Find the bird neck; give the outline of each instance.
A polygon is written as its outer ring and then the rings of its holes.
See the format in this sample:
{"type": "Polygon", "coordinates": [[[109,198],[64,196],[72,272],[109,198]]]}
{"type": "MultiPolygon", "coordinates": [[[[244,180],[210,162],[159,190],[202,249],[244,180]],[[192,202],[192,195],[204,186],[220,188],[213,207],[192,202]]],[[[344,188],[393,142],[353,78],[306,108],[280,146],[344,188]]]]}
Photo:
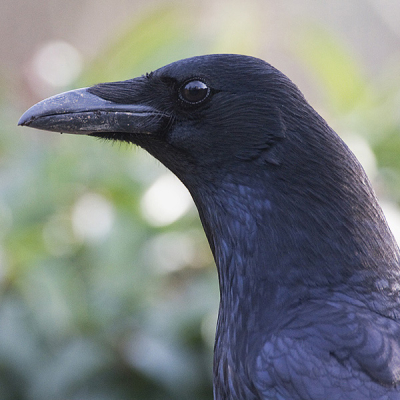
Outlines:
{"type": "Polygon", "coordinates": [[[277,282],[290,284],[284,272],[280,273],[280,259],[277,248],[271,239],[274,235],[274,229],[271,230],[273,211],[273,204],[264,188],[238,183],[229,178],[215,186],[209,187],[204,191],[193,195],[199,211],[200,217],[216,262],[219,280],[221,304],[228,315],[231,307],[235,307],[241,298],[258,297],[264,304],[267,296],[272,304],[277,282]]]}
{"type": "Polygon", "coordinates": [[[349,285],[356,291],[358,286],[364,289],[398,267],[399,252],[367,179],[365,185],[337,182],[338,192],[327,192],[322,184],[320,192],[315,186],[311,195],[306,193],[306,187],[279,182],[279,174],[258,176],[241,176],[235,175],[225,177],[216,185],[201,188],[192,194],[194,198],[217,265],[222,303],[233,306],[241,298],[247,298],[245,304],[250,304],[249,298],[265,307],[279,307],[290,304],[297,298],[308,297],[309,292],[316,293],[316,289],[331,290],[342,285],[349,285]],[[354,193],[352,188],[358,186],[363,188],[354,193]]]}

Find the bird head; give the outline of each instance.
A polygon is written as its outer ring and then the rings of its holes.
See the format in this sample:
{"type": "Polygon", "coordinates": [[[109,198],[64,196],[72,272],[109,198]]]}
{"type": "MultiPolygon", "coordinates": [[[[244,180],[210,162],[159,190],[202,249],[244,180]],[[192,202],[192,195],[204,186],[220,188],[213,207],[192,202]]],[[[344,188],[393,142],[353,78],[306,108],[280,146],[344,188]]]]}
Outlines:
{"type": "Polygon", "coordinates": [[[133,143],[143,147],[184,180],[188,173],[203,176],[231,170],[241,162],[258,161],[276,164],[281,162],[269,151],[286,136],[285,111],[281,106],[287,99],[302,97],[300,93],[286,77],[264,61],[250,57],[235,55],[208,55],[179,61],[137,78],[124,81],[98,84],[92,87],[69,91],[49,98],[33,106],[21,118],[18,124],[40,129],[65,133],[82,134],[133,143]]]}

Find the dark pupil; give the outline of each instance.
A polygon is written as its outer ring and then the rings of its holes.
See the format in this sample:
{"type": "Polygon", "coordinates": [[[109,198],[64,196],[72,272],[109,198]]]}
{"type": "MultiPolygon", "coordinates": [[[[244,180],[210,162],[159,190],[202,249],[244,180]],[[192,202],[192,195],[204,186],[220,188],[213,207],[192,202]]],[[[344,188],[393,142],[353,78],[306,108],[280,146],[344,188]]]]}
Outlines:
{"type": "Polygon", "coordinates": [[[206,98],[208,94],[208,90],[209,90],[206,84],[200,81],[191,81],[184,86],[181,93],[184,100],[193,103],[199,102],[206,98]]]}

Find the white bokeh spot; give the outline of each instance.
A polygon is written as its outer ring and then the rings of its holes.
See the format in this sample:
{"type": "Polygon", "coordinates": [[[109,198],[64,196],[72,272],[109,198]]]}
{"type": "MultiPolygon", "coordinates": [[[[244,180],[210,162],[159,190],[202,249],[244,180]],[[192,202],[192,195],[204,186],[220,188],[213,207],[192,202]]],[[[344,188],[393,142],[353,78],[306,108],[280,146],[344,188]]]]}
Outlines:
{"type": "Polygon", "coordinates": [[[48,85],[56,88],[66,86],[70,84],[76,79],[78,78],[83,66],[82,58],[79,52],[75,47],[68,43],[63,41],[50,41],[42,46],[34,55],[32,62],[33,71],[38,78],[48,85]]]}
{"type": "Polygon", "coordinates": [[[191,196],[188,191],[180,181],[176,177],[171,174],[164,174],[155,181],[144,194],[141,203],[141,207],[143,215],[149,223],[155,226],[165,226],[174,222],[180,218],[188,211],[192,204],[191,196]]]}
{"type": "Polygon", "coordinates": [[[94,193],[87,193],[80,198],[73,207],[72,216],[72,224],[74,233],[77,238],[83,241],[89,241],[94,242],[102,239],[110,233],[114,220],[114,209],[111,203],[101,195],[94,193]]]}

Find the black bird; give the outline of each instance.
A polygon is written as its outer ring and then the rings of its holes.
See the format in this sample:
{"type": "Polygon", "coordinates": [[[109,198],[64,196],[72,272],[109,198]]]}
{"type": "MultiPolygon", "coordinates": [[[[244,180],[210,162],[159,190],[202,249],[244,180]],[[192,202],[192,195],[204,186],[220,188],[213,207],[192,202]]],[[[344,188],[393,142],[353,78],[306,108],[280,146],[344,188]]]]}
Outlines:
{"type": "Polygon", "coordinates": [[[400,399],[400,282],[399,249],[388,227],[365,172],[347,146],[306,101],[297,87],[283,74],[262,60],[240,55],[208,55],[181,60],[138,78],[70,91],[47,99],[33,106],[20,119],[18,124],[46,130],[94,136],[133,143],[142,147],[168,167],[188,188],[196,205],[218,269],[220,292],[220,304],[215,343],[214,374],[214,400],[389,400],[400,399]]]}

